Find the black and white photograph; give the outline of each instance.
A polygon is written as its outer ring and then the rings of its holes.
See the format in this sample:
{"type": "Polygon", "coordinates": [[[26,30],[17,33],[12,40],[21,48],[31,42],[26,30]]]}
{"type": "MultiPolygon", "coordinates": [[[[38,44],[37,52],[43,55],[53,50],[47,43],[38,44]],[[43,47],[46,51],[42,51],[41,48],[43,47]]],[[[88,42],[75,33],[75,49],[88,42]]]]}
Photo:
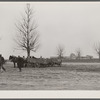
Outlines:
{"type": "Polygon", "coordinates": [[[0,90],[57,90],[100,90],[100,2],[0,2],[0,90]]]}

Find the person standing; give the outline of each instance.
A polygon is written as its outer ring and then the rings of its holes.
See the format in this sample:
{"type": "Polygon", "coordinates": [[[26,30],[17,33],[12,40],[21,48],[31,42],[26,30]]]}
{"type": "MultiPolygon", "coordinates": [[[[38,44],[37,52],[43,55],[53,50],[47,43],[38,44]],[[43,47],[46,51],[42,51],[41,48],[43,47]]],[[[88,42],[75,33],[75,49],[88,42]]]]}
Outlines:
{"type": "Polygon", "coordinates": [[[17,59],[17,63],[20,73],[22,71],[23,63],[23,61],[21,57],[19,55],[17,59]]]}
{"type": "Polygon", "coordinates": [[[5,61],[4,58],[5,57],[2,57],[1,53],[0,56],[0,69],[2,73],[2,70],[6,72],[6,70],[3,65],[5,61]]]}
{"type": "Polygon", "coordinates": [[[22,59],[23,61],[23,67],[26,67],[26,63],[25,65],[26,62],[26,59],[24,55],[22,59]]]}

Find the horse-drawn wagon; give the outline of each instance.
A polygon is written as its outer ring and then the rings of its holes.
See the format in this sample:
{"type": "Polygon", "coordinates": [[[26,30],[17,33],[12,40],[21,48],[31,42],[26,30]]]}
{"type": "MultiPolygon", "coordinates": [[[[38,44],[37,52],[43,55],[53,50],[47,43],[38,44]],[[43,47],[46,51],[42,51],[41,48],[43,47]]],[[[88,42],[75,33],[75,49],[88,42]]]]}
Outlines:
{"type": "MultiPolygon", "coordinates": [[[[41,67],[48,67],[57,66],[61,66],[62,61],[60,60],[62,59],[54,58],[41,58],[29,57],[31,58],[24,59],[22,58],[23,63],[22,61],[23,65],[23,67],[38,67],[36,68],[41,67]]],[[[14,56],[10,56],[9,59],[10,60],[14,63],[14,68],[16,64],[18,59],[16,59],[18,58],[14,56]]]]}

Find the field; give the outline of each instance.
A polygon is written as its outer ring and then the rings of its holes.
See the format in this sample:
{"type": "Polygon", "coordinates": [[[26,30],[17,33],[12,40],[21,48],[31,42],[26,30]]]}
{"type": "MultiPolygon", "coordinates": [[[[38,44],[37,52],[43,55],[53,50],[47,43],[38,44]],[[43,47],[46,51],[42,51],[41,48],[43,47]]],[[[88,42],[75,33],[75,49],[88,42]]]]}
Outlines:
{"type": "Polygon", "coordinates": [[[18,68],[13,68],[13,64],[11,62],[7,62],[4,66],[6,68],[7,72],[0,72],[0,90],[100,90],[100,63],[63,63],[62,67],[57,67],[39,68],[24,68],[23,67],[22,72],[19,72],[18,68]]]}

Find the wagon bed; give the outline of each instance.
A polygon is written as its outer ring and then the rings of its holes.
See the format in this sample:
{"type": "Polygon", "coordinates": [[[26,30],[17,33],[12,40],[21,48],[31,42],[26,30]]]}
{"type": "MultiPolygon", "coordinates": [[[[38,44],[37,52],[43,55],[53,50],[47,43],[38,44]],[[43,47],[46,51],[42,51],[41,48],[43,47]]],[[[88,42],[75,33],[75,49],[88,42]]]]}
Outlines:
{"type": "Polygon", "coordinates": [[[48,67],[58,65],[56,66],[61,66],[61,60],[57,59],[53,59],[49,58],[46,59],[42,58],[30,58],[27,60],[30,66],[35,67],[48,67]]]}

